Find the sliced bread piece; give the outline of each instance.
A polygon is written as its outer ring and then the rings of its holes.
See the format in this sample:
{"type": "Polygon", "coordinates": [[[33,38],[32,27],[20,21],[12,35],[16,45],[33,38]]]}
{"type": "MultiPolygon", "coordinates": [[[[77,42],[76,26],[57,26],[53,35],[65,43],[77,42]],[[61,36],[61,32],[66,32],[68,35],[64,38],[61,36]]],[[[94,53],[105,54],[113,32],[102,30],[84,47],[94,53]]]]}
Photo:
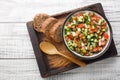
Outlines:
{"type": "Polygon", "coordinates": [[[44,13],[42,13],[35,15],[35,16],[33,20],[33,25],[35,30],[39,32],[40,32],[40,29],[43,23],[46,19],[50,17],[50,16],[44,13]]]}
{"type": "Polygon", "coordinates": [[[61,42],[62,40],[62,32],[61,34],[62,30],[62,22],[58,21],[55,25],[54,23],[54,26],[50,28],[49,33],[51,38],[56,42],[61,42]]]}
{"type": "Polygon", "coordinates": [[[49,35],[47,33],[49,30],[58,20],[52,17],[48,18],[43,22],[43,23],[41,27],[40,32],[42,32],[47,35],[49,35]]]}

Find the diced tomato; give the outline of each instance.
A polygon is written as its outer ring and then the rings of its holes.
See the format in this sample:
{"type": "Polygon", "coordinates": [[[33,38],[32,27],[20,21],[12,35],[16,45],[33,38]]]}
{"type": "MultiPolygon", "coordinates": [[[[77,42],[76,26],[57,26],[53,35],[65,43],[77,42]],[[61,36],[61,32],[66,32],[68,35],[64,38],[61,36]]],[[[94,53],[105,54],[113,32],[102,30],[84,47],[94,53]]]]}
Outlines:
{"type": "Polygon", "coordinates": [[[99,51],[103,48],[99,46],[97,47],[98,51],[99,51]]]}
{"type": "Polygon", "coordinates": [[[96,28],[91,31],[96,32],[99,30],[96,28]]]}
{"type": "Polygon", "coordinates": [[[89,53],[85,52],[87,53],[84,53],[85,56],[89,56],[89,53]]]}
{"type": "Polygon", "coordinates": [[[77,37],[80,33],[80,31],[76,31],[76,35],[77,37]]]}
{"type": "Polygon", "coordinates": [[[101,44],[101,46],[105,46],[106,45],[106,41],[102,41],[101,44]]]}
{"type": "Polygon", "coordinates": [[[105,26],[107,26],[107,23],[105,22],[102,24],[105,26]]]}
{"type": "Polygon", "coordinates": [[[96,15],[95,14],[92,18],[92,20],[97,21],[101,18],[100,17],[96,15]]]}
{"type": "Polygon", "coordinates": [[[79,28],[83,28],[84,26],[84,24],[79,24],[78,26],[79,28]]]}
{"type": "Polygon", "coordinates": [[[92,26],[91,27],[90,25],[89,30],[92,30],[92,26]]]}
{"type": "Polygon", "coordinates": [[[84,36],[85,35],[81,34],[79,35],[80,39],[84,38],[84,36]]]}
{"type": "Polygon", "coordinates": [[[73,39],[73,35],[71,33],[69,36],[68,34],[68,38],[73,39]]]}
{"type": "Polygon", "coordinates": [[[97,52],[101,50],[103,48],[99,46],[96,47],[92,49],[93,52],[97,52]]]}
{"type": "Polygon", "coordinates": [[[65,37],[65,40],[68,40],[68,37],[65,37]]]}
{"type": "Polygon", "coordinates": [[[90,32],[89,30],[90,34],[94,33],[94,32],[90,30],[90,32]]]}
{"type": "Polygon", "coordinates": [[[98,31],[98,28],[93,29],[91,25],[89,28],[89,30],[91,34],[98,31]]]}
{"type": "Polygon", "coordinates": [[[78,43],[77,45],[78,47],[82,47],[81,44],[78,43]]]}
{"type": "Polygon", "coordinates": [[[79,16],[83,16],[83,13],[80,13],[79,16]]]}
{"type": "Polygon", "coordinates": [[[79,40],[79,38],[74,39],[76,40],[77,43],[79,40]]]}
{"type": "Polygon", "coordinates": [[[78,17],[73,17],[73,20],[76,20],[77,18],[78,17]]]}
{"type": "Polygon", "coordinates": [[[96,47],[92,49],[93,52],[97,52],[98,50],[98,48],[96,47]]]}
{"type": "Polygon", "coordinates": [[[95,22],[91,21],[91,25],[94,25],[94,23],[95,22]]]}
{"type": "Polygon", "coordinates": [[[104,26],[101,26],[102,30],[103,29],[107,26],[102,25],[104,26]]]}
{"type": "Polygon", "coordinates": [[[107,32],[104,33],[104,37],[107,41],[108,40],[109,36],[107,32]]]}

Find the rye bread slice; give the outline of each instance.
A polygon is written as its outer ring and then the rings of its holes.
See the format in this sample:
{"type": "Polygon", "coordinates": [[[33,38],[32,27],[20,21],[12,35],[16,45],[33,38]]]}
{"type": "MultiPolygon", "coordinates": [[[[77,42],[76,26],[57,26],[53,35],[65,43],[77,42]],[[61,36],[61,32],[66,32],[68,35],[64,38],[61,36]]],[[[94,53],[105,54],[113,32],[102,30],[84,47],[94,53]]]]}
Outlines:
{"type": "Polygon", "coordinates": [[[61,42],[62,40],[62,32],[61,34],[62,30],[62,22],[58,21],[55,25],[54,23],[54,27],[53,25],[49,31],[50,37],[56,42],[61,42]]]}
{"type": "Polygon", "coordinates": [[[52,17],[48,18],[47,18],[43,23],[41,27],[40,32],[42,32],[47,35],[50,35],[46,33],[49,31],[49,30],[58,20],[52,17]]]}
{"type": "Polygon", "coordinates": [[[33,20],[33,25],[35,30],[39,32],[40,32],[41,27],[43,23],[46,19],[50,17],[50,16],[44,13],[42,13],[35,15],[35,16],[33,20]]]}

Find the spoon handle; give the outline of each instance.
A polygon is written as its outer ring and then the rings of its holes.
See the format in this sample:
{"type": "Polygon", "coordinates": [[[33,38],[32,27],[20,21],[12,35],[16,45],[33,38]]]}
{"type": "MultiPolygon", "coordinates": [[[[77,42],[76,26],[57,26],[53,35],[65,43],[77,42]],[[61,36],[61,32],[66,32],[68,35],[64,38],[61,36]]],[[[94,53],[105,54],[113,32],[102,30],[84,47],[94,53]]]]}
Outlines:
{"type": "Polygon", "coordinates": [[[82,67],[86,66],[87,65],[83,62],[72,57],[67,56],[58,52],[58,54],[66,58],[72,62],[82,67]]]}

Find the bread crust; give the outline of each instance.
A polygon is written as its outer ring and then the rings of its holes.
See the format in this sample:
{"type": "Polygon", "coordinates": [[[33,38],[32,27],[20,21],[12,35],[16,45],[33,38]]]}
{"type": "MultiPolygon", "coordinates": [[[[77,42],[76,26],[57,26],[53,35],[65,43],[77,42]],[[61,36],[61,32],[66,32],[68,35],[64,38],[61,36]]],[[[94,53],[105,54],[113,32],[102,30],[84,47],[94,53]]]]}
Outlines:
{"type": "Polygon", "coordinates": [[[58,20],[52,17],[51,17],[47,19],[43,22],[43,23],[41,27],[40,32],[47,34],[46,32],[55,24],[58,20]]]}
{"type": "Polygon", "coordinates": [[[42,13],[35,15],[35,16],[33,20],[33,25],[35,30],[39,32],[40,32],[40,29],[43,23],[46,19],[50,17],[50,16],[44,13],[42,13]]]}
{"type": "Polygon", "coordinates": [[[61,42],[62,40],[61,32],[62,26],[62,22],[58,21],[55,25],[54,23],[54,26],[50,28],[52,29],[49,30],[50,37],[56,42],[61,42]]]}

